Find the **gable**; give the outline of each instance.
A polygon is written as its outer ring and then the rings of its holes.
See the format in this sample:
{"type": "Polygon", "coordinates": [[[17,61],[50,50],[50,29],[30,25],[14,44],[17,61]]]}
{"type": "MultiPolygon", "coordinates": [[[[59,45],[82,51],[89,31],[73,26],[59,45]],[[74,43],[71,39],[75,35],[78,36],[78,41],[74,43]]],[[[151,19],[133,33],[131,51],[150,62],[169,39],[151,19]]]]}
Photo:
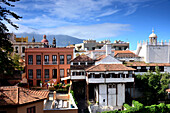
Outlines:
{"type": "Polygon", "coordinates": [[[112,56],[110,55],[107,56],[99,61],[95,62],[95,65],[102,64],[122,64],[122,62],[121,62],[112,56]]]}

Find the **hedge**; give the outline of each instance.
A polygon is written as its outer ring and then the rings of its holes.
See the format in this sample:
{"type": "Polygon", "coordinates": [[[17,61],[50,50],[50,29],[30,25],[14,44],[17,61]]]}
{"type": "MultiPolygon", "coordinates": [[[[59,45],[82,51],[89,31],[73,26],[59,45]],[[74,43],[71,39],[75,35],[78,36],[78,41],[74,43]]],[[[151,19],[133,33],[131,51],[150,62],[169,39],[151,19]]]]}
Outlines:
{"type": "Polygon", "coordinates": [[[135,107],[130,106],[127,104],[122,105],[126,108],[126,110],[120,111],[116,110],[112,111],[105,111],[101,113],[169,113],[170,109],[170,104],[167,104],[161,103],[157,105],[145,106],[137,101],[133,100],[132,103],[134,106],[135,107]]]}

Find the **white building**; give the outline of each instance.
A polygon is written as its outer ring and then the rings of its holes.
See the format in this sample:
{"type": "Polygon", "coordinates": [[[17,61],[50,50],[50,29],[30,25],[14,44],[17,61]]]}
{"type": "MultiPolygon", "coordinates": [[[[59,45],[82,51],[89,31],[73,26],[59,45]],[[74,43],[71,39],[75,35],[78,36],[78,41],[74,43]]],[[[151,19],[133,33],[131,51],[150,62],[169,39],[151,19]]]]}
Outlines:
{"type": "Polygon", "coordinates": [[[137,45],[136,55],[140,55],[138,56],[142,57],[143,61],[147,63],[170,63],[170,42],[163,41],[159,42],[157,40],[157,36],[154,32],[154,30],[152,30],[152,34],[149,35],[149,43],[147,40],[146,42],[144,41],[137,44],[137,45]]]}
{"type": "Polygon", "coordinates": [[[93,107],[97,105],[99,107],[95,107],[94,110],[96,109],[96,110],[101,107],[114,108],[109,110],[117,109],[121,109],[125,100],[125,91],[127,91],[126,84],[130,84],[133,85],[134,81],[133,74],[135,69],[126,66],[122,64],[122,62],[115,58],[114,57],[114,51],[111,50],[111,44],[106,44],[104,53],[100,54],[104,57],[97,58],[97,56],[93,57],[93,55],[91,58],[85,55],[82,55],[75,58],[71,61],[71,68],[70,66],[71,73],[71,77],[70,77],[73,82],[73,89],[76,87],[77,92],[79,89],[81,93],[83,88],[86,91],[82,91],[86,94],[86,99],[92,101],[96,103],[93,107]],[[80,88],[80,84],[84,84],[85,85],[80,88]],[[78,82],[80,83],[78,86],[78,82]]]}

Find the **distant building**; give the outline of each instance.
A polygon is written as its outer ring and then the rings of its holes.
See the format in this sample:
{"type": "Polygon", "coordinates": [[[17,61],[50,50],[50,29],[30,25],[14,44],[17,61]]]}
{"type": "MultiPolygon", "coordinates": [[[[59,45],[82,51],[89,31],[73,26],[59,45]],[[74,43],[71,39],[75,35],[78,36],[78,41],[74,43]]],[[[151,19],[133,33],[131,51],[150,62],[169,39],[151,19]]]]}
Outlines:
{"type": "Polygon", "coordinates": [[[75,44],[75,48],[77,51],[82,50],[90,50],[101,49],[106,43],[111,43],[112,46],[112,49],[117,50],[125,50],[129,49],[129,43],[128,42],[124,42],[119,40],[114,41],[114,44],[113,42],[112,44],[110,40],[106,40],[98,42],[95,41],[97,40],[92,40],[88,39],[90,40],[84,40],[83,43],[77,44],[75,44]]]}
{"type": "Polygon", "coordinates": [[[143,60],[144,62],[149,63],[170,63],[170,42],[165,42],[167,41],[163,42],[164,41],[158,42],[157,40],[157,36],[154,32],[154,30],[152,30],[152,34],[149,35],[149,42],[147,41],[143,41],[143,43],[141,42],[137,44],[137,46],[136,55],[140,56],[143,60]]]}
{"type": "MultiPolygon", "coordinates": [[[[73,57],[73,52],[74,48],[60,47],[62,48],[27,48],[25,51],[25,70],[28,81],[30,86],[39,86],[41,81],[43,83],[44,83],[52,79],[57,79],[55,80],[59,83],[61,78],[67,77],[69,74],[70,65],[70,61],[73,57]]],[[[45,41],[43,38],[44,42],[46,42],[48,41],[45,41]]]]}
{"type": "Polygon", "coordinates": [[[44,100],[48,98],[49,91],[40,91],[30,90],[28,89],[15,86],[3,86],[5,87],[0,87],[0,113],[44,113],[43,108],[44,100]]]}
{"type": "Polygon", "coordinates": [[[35,42],[35,38],[33,36],[32,41],[33,42],[28,42],[28,37],[25,37],[17,38],[15,34],[11,33],[9,36],[9,38],[10,40],[13,45],[12,46],[15,54],[20,55],[20,57],[24,59],[25,55],[25,49],[28,48],[43,48],[44,47],[44,43],[42,42],[35,42]]]}

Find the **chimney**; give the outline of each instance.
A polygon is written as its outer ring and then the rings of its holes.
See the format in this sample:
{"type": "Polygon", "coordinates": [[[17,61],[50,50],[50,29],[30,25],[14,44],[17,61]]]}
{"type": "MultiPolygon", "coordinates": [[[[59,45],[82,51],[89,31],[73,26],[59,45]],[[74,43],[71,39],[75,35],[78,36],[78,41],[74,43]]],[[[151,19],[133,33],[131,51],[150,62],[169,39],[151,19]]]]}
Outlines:
{"type": "Polygon", "coordinates": [[[111,43],[106,43],[106,56],[110,55],[111,53],[111,45],[112,47],[111,43]]]}

